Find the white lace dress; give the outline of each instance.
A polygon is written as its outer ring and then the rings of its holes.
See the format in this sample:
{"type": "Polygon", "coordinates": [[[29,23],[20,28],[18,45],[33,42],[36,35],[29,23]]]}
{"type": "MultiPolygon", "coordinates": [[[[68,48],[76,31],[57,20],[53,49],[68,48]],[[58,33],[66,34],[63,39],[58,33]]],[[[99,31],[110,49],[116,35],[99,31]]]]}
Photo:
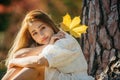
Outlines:
{"type": "Polygon", "coordinates": [[[56,41],[54,45],[49,45],[43,49],[42,53],[47,60],[48,60],[49,66],[50,67],[46,67],[45,72],[45,80],[94,80],[94,78],[90,76],[88,76],[87,71],[87,63],[84,56],[80,46],[78,42],[70,35],[66,33],[65,36],[65,38],[61,39],[57,41],[56,41]]]}

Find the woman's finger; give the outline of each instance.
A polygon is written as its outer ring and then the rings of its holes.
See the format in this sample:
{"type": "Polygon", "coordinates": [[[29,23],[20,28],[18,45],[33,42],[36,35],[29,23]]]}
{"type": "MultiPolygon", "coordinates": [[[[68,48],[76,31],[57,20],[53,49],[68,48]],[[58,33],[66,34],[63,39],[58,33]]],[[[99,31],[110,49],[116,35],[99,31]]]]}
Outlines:
{"type": "Polygon", "coordinates": [[[58,39],[59,41],[59,36],[58,38],[56,35],[52,37],[49,43],[50,44],[54,44],[58,39]]]}
{"type": "Polygon", "coordinates": [[[65,33],[61,31],[59,31],[56,35],[60,36],[58,37],[61,38],[65,38],[65,33]]]}

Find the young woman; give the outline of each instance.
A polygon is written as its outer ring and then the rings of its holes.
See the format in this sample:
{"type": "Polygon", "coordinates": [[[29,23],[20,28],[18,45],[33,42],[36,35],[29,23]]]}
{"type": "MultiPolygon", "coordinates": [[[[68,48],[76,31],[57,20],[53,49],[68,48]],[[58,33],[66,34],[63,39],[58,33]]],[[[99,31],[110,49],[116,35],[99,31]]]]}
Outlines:
{"type": "Polygon", "coordinates": [[[93,78],[87,75],[87,64],[83,54],[79,45],[77,41],[71,36],[64,32],[61,32],[55,25],[49,17],[44,13],[39,10],[34,10],[27,14],[23,22],[23,24],[20,31],[17,36],[13,46],[10,51],[10,55],[8,60],[7,62],[8,66],[8,70],[6,74],[3,78],[3,80],[94,80],[93,78]]]}
{"type": "MultiPolygon", "coordinates": [[[[52,21],[47,15],[47,14],[44,13],[39,10],[34,10],[32,11],[26,15],[25,19],[24,20],[21,28],[19,32],[11,49],[10,48],[9,57],[7,61],[8,68],[6,75],[3,78],[3,80],[8,80],[15,79],[19,77],[21,78],[18,80],[23,80],[24,77],[26,79],[28,77],[30,78],[26,80],[36,80],[34,78],[34,76],[36,77],[37,75],[42,77],[43,78],[44,76],[43,77],[44,71],[44,67],[41,67],[39,72],[41,72],[41,74],[37,72],[34,70],[30,68],[24,68],[20,66],[15,66],[10,68],[10,65],[9,67],[8,63],[10,63],[10,60],[14,58],[20,58],[29,56],[38,55],[39,55],[39,54],[43,47],[47,45],[47,44],[51,44],[54,43],[54,40],[57,39],[62,38],[62,36],[59,37],[59,33],[61,36],[61,32],[60,34],[59,30],[52,21]],[[32,71],[32,75],[33,73],[35,74],[31,76],[30,76],[31,74],[28,72],[32,71]],[[23,73],[25,73],[25,72],[28,74],[23,76],[23,73]],[[39,75],[38,74],[40,74],[41,75],[39,75]],[[22,75],[23,77],[21,77],[22,75]],[[57,37],[58,35],[58,38],[57,37]]],[[[43,80],[41,79],[39,79],[39,80],[43,80]]],[[[64,35],[63,33],[62,35],[64,35]]]]}

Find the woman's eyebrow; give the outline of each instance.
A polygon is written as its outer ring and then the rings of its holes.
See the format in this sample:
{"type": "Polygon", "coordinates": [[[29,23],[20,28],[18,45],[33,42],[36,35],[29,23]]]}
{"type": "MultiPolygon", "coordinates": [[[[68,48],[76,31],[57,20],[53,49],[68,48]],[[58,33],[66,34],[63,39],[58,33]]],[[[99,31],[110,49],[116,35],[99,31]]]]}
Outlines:
{"type": "Polygon", "coordinates": [[[34,30],[31,32],[34,33],[36,31],[34,30]]]}
{"type": "Polygon", "coordinates": [[[39,28],[43,25],[45,24],[41,24],[37,27],[39,28]]]}
{"type": "MultiPolygon", "coordinates": [[[[45,24],[41,24],[37,27],[39,28],[43,25],[45,24]]],[[[34,30],[31,32],[34,33],[36,31],[34,30]]]]}

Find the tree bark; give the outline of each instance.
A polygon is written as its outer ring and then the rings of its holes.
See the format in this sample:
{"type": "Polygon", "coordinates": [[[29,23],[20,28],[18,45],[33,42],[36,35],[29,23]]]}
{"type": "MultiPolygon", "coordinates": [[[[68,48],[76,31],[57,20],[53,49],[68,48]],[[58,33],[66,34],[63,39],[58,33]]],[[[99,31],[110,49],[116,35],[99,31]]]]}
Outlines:
{"type": "MultiPolygon", "coordinates": [[[[87,33],[82,36],[81,45],[86,59],[88,63],[88,71],[89,75],[91,75],[97,78],[95,79],[98,79],[102,72],[103,72],[108,68],[106,67],[110,67],[111,59],[111,58],[115,56],[117,58],[117,62],[120,57],[120,0],[83,0],[82,15],[82,24],[84,24],[88,25],[88,28],[87,33]]],[[[107,74],[104,79],[105,80],[110,80],[115,79],[113,80],[120,79],[120,77],[118,76],[114,78],[114,76],[112,76],[109,74],[109,70],[107,70],[106,74],[107,74]]]]}

